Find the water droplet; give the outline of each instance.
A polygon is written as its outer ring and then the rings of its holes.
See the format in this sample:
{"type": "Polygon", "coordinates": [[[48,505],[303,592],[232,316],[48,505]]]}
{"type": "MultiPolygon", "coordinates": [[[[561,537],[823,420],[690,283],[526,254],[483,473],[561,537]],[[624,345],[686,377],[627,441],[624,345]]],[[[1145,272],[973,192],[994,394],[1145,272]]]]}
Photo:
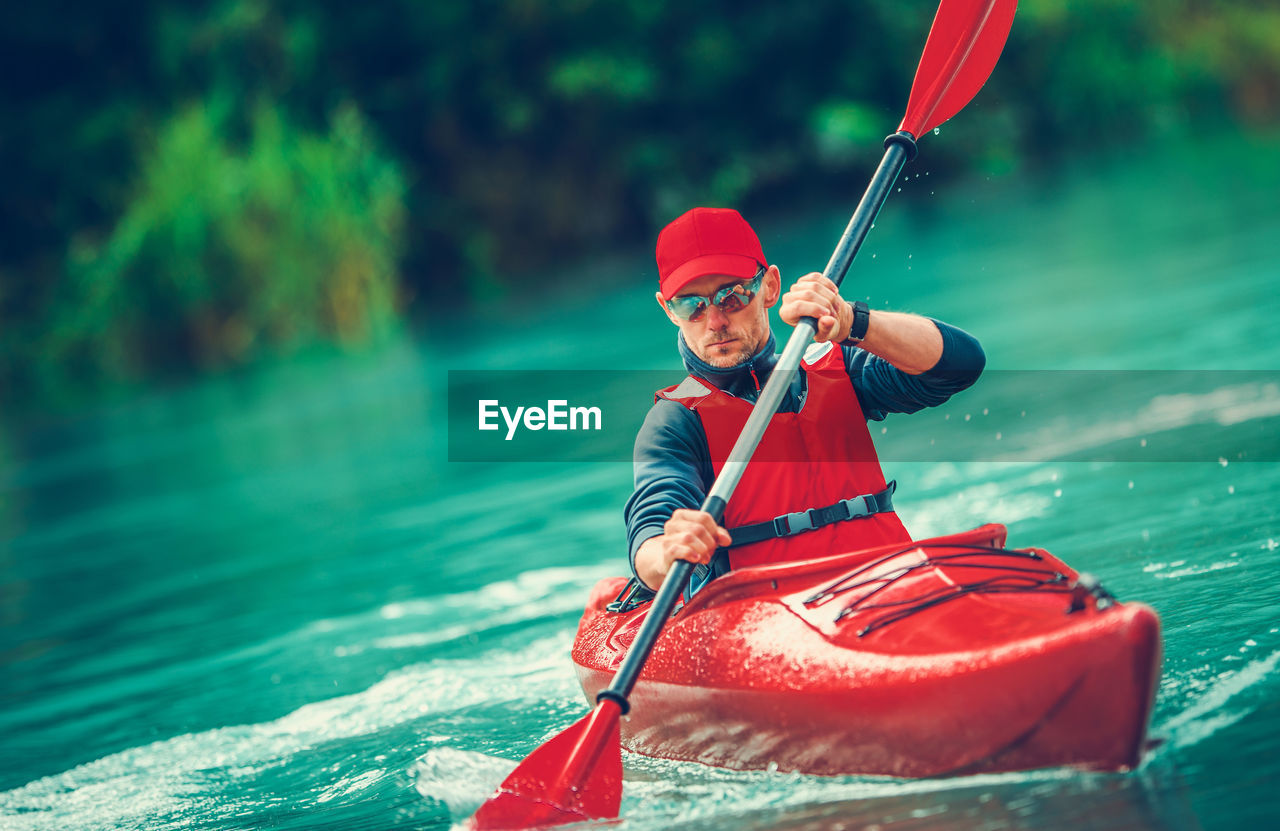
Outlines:
{"type": "Polygon", "coordinates": [[[939,135],[940,133],[940,127],[935,127],[933,130],[934,135],[939,135]]]}
{"type": "Polygon", "coordinates": [[[983,415],[985,416],[989,415],[989,408],[984,408],[982,412],[983,415]]]}
{"type": "Polygon", "coordinates": [[[1227,490],[1229,495],[1233,495],[1235,493],[1235,489],[1233,485],[1229,486],[1227,490]]]}
{"type": "Polygon", "coordinates": [[[1147,441],[1145,438],[1140,440],[1140,446],[1142,447],[1146,447],[1147,445],[1147,441]]]}
{"type": "Polygon", "coordinates": [[[1133,480],[1129,480],[1128,483],[1128,489],[1132,490],[1135,486],[1135,484],[1133,480]]]}
{"type": "Polygon", "coordinates": [[[778,766],[776,762],[771,761],[766,768],[769,773],[776,773],[778,770],[778,766]]]}
{"type": "Polygon", "coordinates": [[[1002,433],[998,431],[997,431],[995,435],[995,438],[998,442],[1002,437],[1002,433]]]}
{"type": "Polygon", "coordinates": [[[1219,456],[1218,462],[1221,467],[1227,467],[1229,463],[1227,459],[1219,456]]]}
{"type": "Polygon", "coordinates": [[[967,422],[971,420],[971,414],[966,413],[963,419],[967,422]]]}
{"type": "Polygon", "coordinates": [[[1063,490],[1059,488],[1054,490],[1054,494],[1053,494],[1055,498],[1061,497],[1063,490]]]}

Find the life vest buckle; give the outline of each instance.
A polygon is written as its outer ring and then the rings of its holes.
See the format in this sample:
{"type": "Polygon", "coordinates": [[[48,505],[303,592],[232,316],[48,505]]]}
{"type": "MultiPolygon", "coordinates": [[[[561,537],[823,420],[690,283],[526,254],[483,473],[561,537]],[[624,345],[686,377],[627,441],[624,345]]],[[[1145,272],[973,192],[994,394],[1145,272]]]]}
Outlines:
{"type": "Polygon", "coordinates": [[[847,517],[841,517],[838,519],[851,519],[869,515],[876,512],[876,508],[872,505],[868,495],[860,495],[855,497],[843,500],[838,505],[843,506],[848,513],[847,517]]]}
{"type": "Polygon", "coordinates": [[[773,520],[775,531],[779,537],[788,536],[817,528],[810,511],[801,511],[786,514],[778,517],[773,520]]]}
{"type": "Polygon", "coordinates": [[[884,490],[874,494],[865,494],[842,500],[831,505],[780,515],[772,520],[730,529],[730,533],[734,540],[733,546],[748,544],[765,539],[786,537],[823,527],[838,522],[870,516],[877,513],[892,511],[892,495],[896,488],[896,481],[890,481],[884,490]]]}

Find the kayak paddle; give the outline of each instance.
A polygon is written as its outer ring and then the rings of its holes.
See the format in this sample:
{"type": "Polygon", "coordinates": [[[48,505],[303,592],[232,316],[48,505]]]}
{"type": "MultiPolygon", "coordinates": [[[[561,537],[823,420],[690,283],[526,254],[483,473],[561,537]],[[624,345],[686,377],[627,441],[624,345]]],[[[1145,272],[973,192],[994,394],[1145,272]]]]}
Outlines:
{"type": "MultiPolygon", "coordinates": [[[[629,710],[628,697],[689,578],[694,564],[680,559],[671,568],[611,685],[598,694],[596,709],[527,756],[467,823],[478,831],[531,828],[618,816],[622,785],[619,718],[629,710]]],[[[839,286],[906,161],[916,156],[916,138],[953,116],[970,101],[990,75],[1008,36],[1017,0],[941,0],[910,91],[907,111],[897,131],[885,140],[886,152],[823,273],[839,286]]],[[[800,319],[725,464],[701,507],[720,524],[727,504],[817,329],[816,318],[800,319]]]]}

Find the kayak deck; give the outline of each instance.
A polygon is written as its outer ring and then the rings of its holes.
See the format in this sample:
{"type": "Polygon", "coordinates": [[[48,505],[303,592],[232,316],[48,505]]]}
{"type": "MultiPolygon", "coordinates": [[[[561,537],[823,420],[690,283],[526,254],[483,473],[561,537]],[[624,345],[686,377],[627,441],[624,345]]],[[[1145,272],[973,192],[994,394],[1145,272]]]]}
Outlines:
{"type": "MultiPolygon", "coordinates": [[[[990,525],[957,535],[731,572],[702,590],[668,622],[631,696],[632,712],[622,723],[622,743],[637,753],[738,769],[776,768],[821,774],[882,774],[912,777],[1070,765],[1109,770],[1132,768],[1139,758],[1160,666],[1159,619],[1146,605],[1113,603],[1104,592],[1091,590],[1069,566],[1041,549],[1004,550],[1004,526],[990,525]]],[[[579,627],[572,654],[585,693],[591,701],[611,680],[649,607],[615,614],[604,609],[625,581],[617,577],[597,584],[579,627]]]]}

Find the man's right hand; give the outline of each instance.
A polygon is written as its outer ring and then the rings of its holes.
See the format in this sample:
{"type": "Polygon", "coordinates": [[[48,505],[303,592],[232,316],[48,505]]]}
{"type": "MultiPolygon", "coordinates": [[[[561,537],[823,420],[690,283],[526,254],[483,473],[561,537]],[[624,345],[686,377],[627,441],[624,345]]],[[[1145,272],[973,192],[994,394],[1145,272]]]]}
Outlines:
{"type": "Polygon", "coordinates": [[[636,570],[642,581],[655,590],[660,586],[676,560],[684,560],[697,564],[705,564],[709,561],[717,548],[730,545],[731,539],[726,529],[716,524],[710,514],[699,510],[677,509],[664,525],[664,533],[646,540],[636,551],[636,570]]]}

